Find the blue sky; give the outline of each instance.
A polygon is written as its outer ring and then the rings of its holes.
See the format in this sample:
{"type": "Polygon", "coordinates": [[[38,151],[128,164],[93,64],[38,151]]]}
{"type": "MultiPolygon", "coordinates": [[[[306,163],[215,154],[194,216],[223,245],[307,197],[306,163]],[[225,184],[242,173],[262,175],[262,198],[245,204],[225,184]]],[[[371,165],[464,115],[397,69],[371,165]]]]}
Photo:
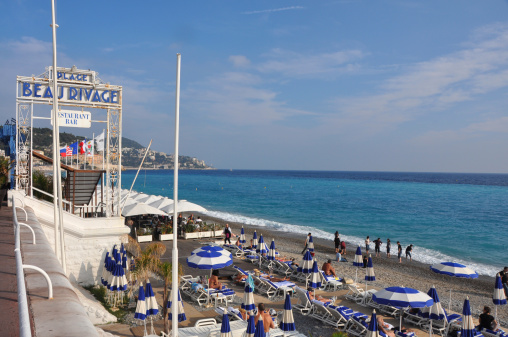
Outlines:
{"type": "MultiPolygon", "coordinates": [[[[58,66],[97,70],[104,81],[123,86],[123,135],[146,145],[153,138],[153,149],[173,153],[175,94],[176,53],[182,53],[180,154],[198,157],[218,168],[470,172],[508,172],[508,116],[508,1],[436,0],[322,1],[117,1],[57,1],[58,66]]],[[[19,1],[0,2],[0,117],[4,120],[15,115],[15,75],[39,75],[52,61],[51,10],[50,1],[19,1]]],[[[97,124],[91,130],[79,130],[79,134],[89,136],[103,127],[97,124]]]]}

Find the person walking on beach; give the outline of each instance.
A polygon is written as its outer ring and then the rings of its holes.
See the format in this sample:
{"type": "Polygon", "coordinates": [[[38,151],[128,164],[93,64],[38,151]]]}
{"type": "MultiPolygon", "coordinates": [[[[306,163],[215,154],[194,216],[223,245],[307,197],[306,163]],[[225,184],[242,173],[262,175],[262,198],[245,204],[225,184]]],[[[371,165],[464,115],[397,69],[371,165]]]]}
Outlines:
{"type": "Polygon", "coordinates": [[[505,295],[508,299],[508,266],[505,266],[503,270],[499,273],[501,278],[502,284],[504,289],[505,295]]]}
{"type": "Polygon", "coordinates": [[[397,247],[398,255],[399,263],[401,263],[402,247],[399,241],[397,241],[397,247]]]}
{"type": "Polygon", "coordinates": [[[224,240],[224,244],[226,244],[228,240],[229,242],[230,245],[231,243],[231,242],[230,238],[234,235],[229,227],[228,223],[227,225],[226,223],[223,233],[225,236],[224,240]]]}
{"type": "Polygon", "coordinates": [[[341,241],[341,247],[343,256],[344,255],[346,255],[346,243],[345,241],[341,241]]]}
{"type": "Polygon", "coordinates": [[[366,252],[368,255],[370,248],[370,238],[368,235],[365,241],[366,252]]]}
{"type": "Polygon", "coordinates": [[[307,249],[308,245],[311,235],[311,233],[308,233],[308,236],[306,238],[305,245],[304,249],[303,249],[301,254],[304,254],[307,249]]]}
{"type": "Polygon", "coordinates": [[[391,242],[389,238],[388,238],[386,243],[387,257],[387,258],[391,258],[390,250],[391,248],[391,242]]]}
{"type": "Polygon", "coordinates": [[[337,230],[335,233],[334,243],[335,247],[335,253],[338,253],[340,248],[340,242],[339,233],[337,230]]]}
{"type": "Polygon", "coordinates": [[[381,242],[380,238],[378,238],[374,241],[375,245],[375,253],[376,257],[379,257],[380,255],[380,247],[382,244],[382,240],[381,242]]]}
{"type": "Polygon", "coordinates": [[[406,260],[408,257],[409,256],[410,261],[412,261],[412,257],[411,253],[413,248],[413,246],[411,243],[406,249],[406,260]]]}

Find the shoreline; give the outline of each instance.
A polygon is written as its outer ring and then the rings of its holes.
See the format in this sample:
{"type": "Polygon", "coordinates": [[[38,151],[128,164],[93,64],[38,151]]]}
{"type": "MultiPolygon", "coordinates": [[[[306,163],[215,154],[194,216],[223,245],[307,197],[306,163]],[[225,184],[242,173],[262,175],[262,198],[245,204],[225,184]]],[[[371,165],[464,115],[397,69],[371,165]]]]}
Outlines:
{"type": "MultiPolygon", "coordinates": [[[[484,306],[490,306],[494,313],[494,306],[492,302],[492,296],[494,289],[495,278],[487,275],[481,275],[476,279],[457,278],[435,273],[429,269],[431,265],[416,261],[409,262],[403,257],[400,264],[395,253],[389,260],[386,256],[386,252],[382,252],[380,257],[372,256],[376,281],[369,283],[369,287],[380,288],[391,286],[404,286],[414,288],[426,293],[433,285],[437,289],[443,308],[448,310],[450,303],[450,291],[452,296],[451,305],[451,310],[458,313],[462,312],[463,301],[469,296],[472,314],[477,317],[481,314],[484,306]]],[[[299,233],[285,232],[267,227],[243,224],[238,222],[230,222],[204,214],[193,212],[195,216],[199,215],[204,221],[212,221],[223,224],[228,223],[235,235],[240,235],[240,230],[243,225],[247,242],[252,238],[255,229],[258,235],[262,234],[266,244],[270,245],[272,239],[275,239],[275,245],[282,255],[293,257],[299,262],[302,257],[301,252],[304,246],[305,236],[299,233]]],[[[347,263],[332,262],[338,276],[355,279],[356,272],[358,272],[358,283],[364,283],[365,269],[353,267],[352,263],[357,245],[347,242],[346,252],[347,263]]],[[[327,259],[334,261],[335,253],[333,241],[319,238],[314,238],[316,257],[320,265],[327,259]]],[[[504,327],[508,326],[508,306],[500,306],[498,310],[498,322],[504,327]]],[[[236,241],[236,237],[232,238],[236,241]]]]}

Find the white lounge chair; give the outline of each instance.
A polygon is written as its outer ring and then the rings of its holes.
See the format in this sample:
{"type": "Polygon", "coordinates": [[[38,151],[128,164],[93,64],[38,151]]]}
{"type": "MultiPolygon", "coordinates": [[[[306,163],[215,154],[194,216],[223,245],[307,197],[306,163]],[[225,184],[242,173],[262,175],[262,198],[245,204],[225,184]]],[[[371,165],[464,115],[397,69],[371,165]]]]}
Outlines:
{"type": "Polygon", "coordinates": [[[350,284],[348,285],[349,291],[345,296],[345,298],[354,302],[358,304],[365,304],[375,291],[375,290],[372,289],[366,292],[363,288],[358,287],[357,284],[350,284]]]}
{"type": "Polygon", "coordinates": [[[312,304],[308,294],[308,291],[296,286],[294,289],[298,300],[297,304],[293,305],[293,309],[300,311],[300,313],[304,315],[308,315],[312,309],[312,304]]]}
{"type": "Polygon", "coordinates": [[[321,301],[313,300],[312,303],[313,305],[312,310],[309,314],[309,316],[317,319],[329,325],[333,326],[337,328],[345,328],[346,321],[339,315],[331,313],[336,310],[330,309],[321,301]]]}
{"type": "Polygon", "coordinates": [[[354,317],[350,319],[345,329],[345,331],[348,335],[352,335],[358,337],[365,336],[367,333],[368,329],[366,324],[364,320],[360,318],[354,317]]]}
{"type": "Polygon", "coordinates": [[[321,280],[324,291],[325,290],[329,289],[335,291],[341,288],[343,284],[340,280],[336,280],[334,276],[328,276],[324,274],[324,270],[320,272],[321,276],[321,280]]]}

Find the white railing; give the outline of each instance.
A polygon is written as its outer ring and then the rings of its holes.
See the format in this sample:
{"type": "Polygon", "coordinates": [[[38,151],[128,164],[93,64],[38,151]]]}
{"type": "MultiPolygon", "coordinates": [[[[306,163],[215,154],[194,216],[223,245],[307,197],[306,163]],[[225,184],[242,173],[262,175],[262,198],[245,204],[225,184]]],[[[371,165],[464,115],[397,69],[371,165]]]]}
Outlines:
{"type": "Polygon", "coordinates": [[[22,337],[31,337],[31,331],[25,282],[24,275],[24,269],[31,269],[40,272],[46,279],[48,286],[48,299],[53,299],[53,294],[52,283],[47,273],[43,270],[36,266],[30,265],[23,265],[21,254],[20,231],[21,224],[22,225],[29,227],[32,233],[33,240],[32,244],[36,245],[34,230],[27,224],[23,223],[19,223],[17,219],[16,208],[20,208],[25,212],[26,220],[28,220],[27,213],[24,209],[15,205],[15,199],[13,196],[12,199],[13,219],[15,230],[15,247],[16,273],[18,289],[18,309],[19,313],[20,335],[22,337]]]}
{"type": "MultiPolygon", "coordinates": [[[[69,201],[64,199],[63,198],[62,203],[67,205],[70,209],[78,210],[79,215],[76,214],[76,212],[71,212],[64,210],[66,212],[73,214],[77,216],[83,217],[85,217],[81,215],[85,213],[85,210],[92,209],[94,216],[92,217],[97,217],[97,214],[101,214],[104,212],[98,212],[98,208],[101,207],[105,207],[106,205],[105,203],[99,202],[99,205],[96,206],[90,205],[77,206],[72,204],[73,203],[69,201]],[[94,212],[94,208],[95,206],[95,210],[94,212]]],[[[46,192],[35,187],[32,187],[33,190],[52,198],[53,198],[53,194],[46,192]]],[[[32,198],[38,199],[32,196],[32,198]]]]}

